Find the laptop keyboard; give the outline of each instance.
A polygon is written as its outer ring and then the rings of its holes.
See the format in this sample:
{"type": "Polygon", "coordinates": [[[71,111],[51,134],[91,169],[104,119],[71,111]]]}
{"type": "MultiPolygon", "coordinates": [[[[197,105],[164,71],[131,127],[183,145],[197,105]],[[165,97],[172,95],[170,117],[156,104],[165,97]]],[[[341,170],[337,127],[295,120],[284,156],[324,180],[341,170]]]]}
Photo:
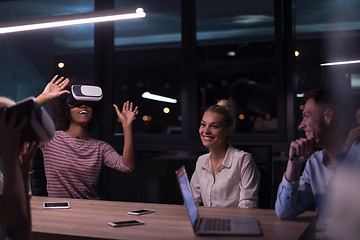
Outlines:
{"type": "Polygon", "coordinates": [[[205,226],[205,230],[208,231],[231,231],[231,223],[230,219],[224,219],[208,218],[210,219],[206,219],[205,226]]]}

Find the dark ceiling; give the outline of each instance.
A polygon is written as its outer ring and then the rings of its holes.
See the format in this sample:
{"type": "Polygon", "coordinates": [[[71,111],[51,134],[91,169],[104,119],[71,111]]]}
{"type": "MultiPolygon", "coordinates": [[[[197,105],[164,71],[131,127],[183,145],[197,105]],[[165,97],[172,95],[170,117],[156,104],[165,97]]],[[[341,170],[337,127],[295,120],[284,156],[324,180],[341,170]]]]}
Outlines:
{"type": "MultiPolygon", "coordinates": [[[[211,0],[197,0],[197,37],[200,42],[210,40],[214,42],[233,38],[238,40],[250,38],[254,41],[274,40],[274,16],[273,1],[265,0],[248,1],[234,0],[219,1],[211,0]]],[[[147,14],[147,18],[119,22],[115,23],[115,45],[120,46],[135,44],[171,43],[180,42],[181,18],[180,1],[115,0],[115,7],[119,9],[128,9],[133,12],[138,7],[142,7],[147,14]]],[[[305,0],[295,0],[296,31],[299,35],[308,36],[330,31],[356,31],[360,29],[360,18],[358,14],[360,7],[360,0],[319,0],[315,1],[305,0]]],[[[4,23],[62,15],[74,14],[94,11],[94,1],[88,0],[0,0],[0,24],[4,23]]],[[[93,25],[84,25],[63,28],[56,33],[55,43],[65,48],[87,48],[93,45],[93,25]]]]}

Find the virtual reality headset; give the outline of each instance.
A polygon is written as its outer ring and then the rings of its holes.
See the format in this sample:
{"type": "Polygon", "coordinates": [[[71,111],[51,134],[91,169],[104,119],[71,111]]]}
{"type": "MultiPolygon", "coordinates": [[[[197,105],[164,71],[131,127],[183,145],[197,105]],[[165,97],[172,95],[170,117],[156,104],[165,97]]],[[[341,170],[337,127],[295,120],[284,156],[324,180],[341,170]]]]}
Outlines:
{"type": "Polygon", "coordinates": [[[69,97],[68,103],[69,107],[75,107],[81,105],[81,104],[92,105],[101,100],[103,96],[101,88],[97,86],[85,85],[74,85],[72,86],[71,87],[71,93],[69,97]]]}
{"type": "Polygon", "coordinates": [[[42,107],[36,102],[34,97],[30,97],[16,103],[14,106],[8,107],[7,112],[7,120],[9,121],[13,111],[17,110],[17,120],[16,118],[17,123],[21,122],[27,116],[27,122],[23,130],[22,140],[27,141],[31,141],[44,142],[50,140],[54,136],[55,132],[55,128],[54,123],[52,119],[44,108],[42,107]]]}

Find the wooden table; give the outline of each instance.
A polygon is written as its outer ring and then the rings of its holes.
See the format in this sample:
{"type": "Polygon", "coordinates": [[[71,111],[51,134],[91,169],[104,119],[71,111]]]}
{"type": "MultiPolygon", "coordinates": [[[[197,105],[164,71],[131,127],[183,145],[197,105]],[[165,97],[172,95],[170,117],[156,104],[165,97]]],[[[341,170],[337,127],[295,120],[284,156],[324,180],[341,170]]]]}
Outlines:
{"type": "MultiPolygon", "coordinates": [[[[230,240],[239,238],[239,236],[235,237],[227,236],[223,237],[219,236],[213,236],[199,237],[195,235],[192,228],[184,205],[157,204],[126,202],[91,200],[39,197],[34,195],[31,199],[32,223],[32,239],[49,239],[53,240],[60,239],[131,239],[148,240],[171,239],[197,239],[201,238],[212,239],[225,239],[230,240]],[[43,201],[70,201],[71,209],[57,209],[43,210],[43,201]],[[136,219],[145,221],[145,225],[132,226],[115,228],[107,225],[111,221],[131,220],[136,219]],[[154,213],[139,216],[129,215],[126,213],[131,210],[141,209],[146,208],[155,209],[154,213]]],[[[262,209],[213,208],[199,207],[200,216],[224,216],[257,217],[263,232],[263,236],[253,237],[242,236],[240,239],[269,239],[280,240],[284,239],[289,240],[299,238],[309,226],[315,216],[315,212],[306,212],[293,221],[289,221],[279,220],[276,216],[274,210],[262,209]]]]}

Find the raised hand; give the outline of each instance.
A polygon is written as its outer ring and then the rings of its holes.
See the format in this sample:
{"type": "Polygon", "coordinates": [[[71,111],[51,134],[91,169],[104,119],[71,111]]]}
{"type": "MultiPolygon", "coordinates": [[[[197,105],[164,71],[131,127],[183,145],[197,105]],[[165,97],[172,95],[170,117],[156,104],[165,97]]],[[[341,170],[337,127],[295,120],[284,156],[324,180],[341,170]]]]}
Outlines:
{"type": "Polygon", "coordinates": [[[25,118],[18,124],[16,124],[17,112],[18,111],[14,111],[8,121],[7,122],[6,117],[7,113],[6,108],[1,111],[0,120],[0,156],[2,156],[4,162],[4,159],[11,159],[18,158],[20,151],[20,140],[22,131],[26,123],[27,119],[25,118]],[[3,156],[7,155],[6,156],[12,156],[7,158],[3,156]]]}
{"type": "Polygon", "coordinates": [[[30,144],[25,143],[22,150],[20,154],[21,166],[21,172],[22,170],[23,178],[26,179],[28,177],[30,172],[32,168],[32,163],[38,146],[39,145],[35,142],[28,143],[30,144]]]}
{"type": "Polygon", "coordinates": [[[348,152],[355,140],[359,138],[360,136],[360,126],[358,126],[350,130],[347,136],[347,138],[345,142],[343,150],[344,152],[348,152]]]}
{"type": "Polygon", "coordinates": [[[126,101],[125,103],[124,101],[123,107],[121,112],[116,104],[113,104],[117,114],[117,121],[122,123],[123,125],[123,127],[129,125],[131,125],[134,119],[138,108],[137,105],[133,110],[133,103],[128,101],[126,101]]]}
{"type": "Polygon", "coordinates": [[[71,93],[67,90],[64,90],[64,89],[67,85],[69,83],[69,79],[67,77],[66,79],[63,77],[58,78],[58,75],[55,75],[51,81],[47,84],[43,91],[36,99],[40,105],[41,105],[52,99],[56,98],[64,94],[68,94],[71,93]]]}

